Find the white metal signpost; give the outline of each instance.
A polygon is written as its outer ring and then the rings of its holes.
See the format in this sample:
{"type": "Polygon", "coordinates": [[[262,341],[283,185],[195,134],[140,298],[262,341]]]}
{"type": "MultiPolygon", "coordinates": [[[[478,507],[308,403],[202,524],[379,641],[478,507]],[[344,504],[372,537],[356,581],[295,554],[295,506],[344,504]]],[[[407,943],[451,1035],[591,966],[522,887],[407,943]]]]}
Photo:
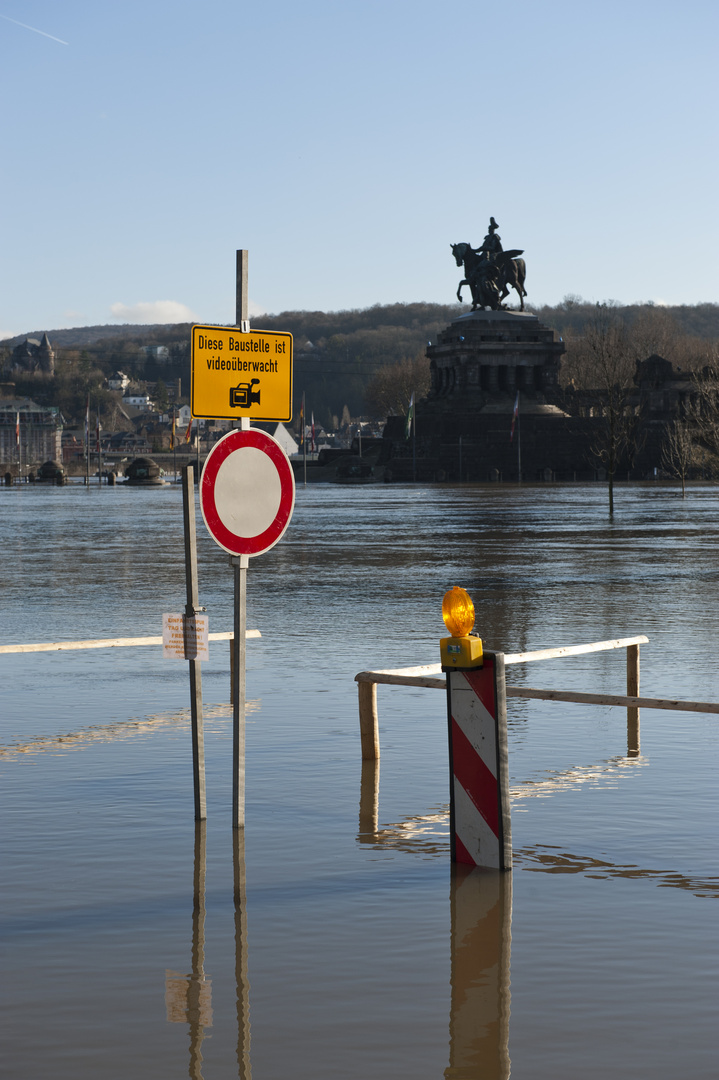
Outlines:
{"type": "Polygon", "coordinates": [[[200,483],[200,503],[205,524],[216,543],[229,553],[234,573],[234,627],[232,683],[233,705],[233,827],[244,828],[245,778],[245,711],[246,575],[250,558],[266,552],[280,540],[291,520],[295,495],[294,473],[283,449],[275,439],[258,429],[250,429],[250,419],[289,420],[292,414],[292,335],[251,330],[248,318],[248,251],[237,251],[236,327],[194,326],[192,333],[192,416],[239,419],[241,427],[227,433],[208,454],[200,483]]]}

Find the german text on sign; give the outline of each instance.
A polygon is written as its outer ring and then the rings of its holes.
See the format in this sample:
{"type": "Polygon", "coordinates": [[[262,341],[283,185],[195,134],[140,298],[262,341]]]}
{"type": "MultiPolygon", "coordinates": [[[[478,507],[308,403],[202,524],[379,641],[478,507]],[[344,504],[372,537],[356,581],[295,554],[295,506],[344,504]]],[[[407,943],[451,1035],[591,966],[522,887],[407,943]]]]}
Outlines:
{"type": "Polygon", "coordinates": [[[192,357],[191,408],[193,416],[205,418],[242,418],[287,421],[292,418],[292,335],[288,333],[254,330],[244,333],[237,328],[196,325],[192,327],[192,357]]]}
{"type": "Polygon", "coordinates": [[[165,658],[209,660],[209,650],[208,617],[201,615],[190,617],[180,614],[163,614],[163,654],[165,658]]]}

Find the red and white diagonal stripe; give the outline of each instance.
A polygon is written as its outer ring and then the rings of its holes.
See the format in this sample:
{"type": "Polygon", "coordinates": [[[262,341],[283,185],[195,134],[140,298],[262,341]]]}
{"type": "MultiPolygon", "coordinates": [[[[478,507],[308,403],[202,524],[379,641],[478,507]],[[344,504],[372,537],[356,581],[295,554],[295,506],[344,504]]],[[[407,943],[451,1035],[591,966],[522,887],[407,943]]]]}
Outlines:
{"type": "Polygon", "coordinates": [[[501,869],[502,861],[500,834],[500,797],[498,775],[496,708],[493,661],[486,656],[484,667],[476,670],[447,672],[450,685],[452,781],[453,786],[455,862],[501,869]]]}

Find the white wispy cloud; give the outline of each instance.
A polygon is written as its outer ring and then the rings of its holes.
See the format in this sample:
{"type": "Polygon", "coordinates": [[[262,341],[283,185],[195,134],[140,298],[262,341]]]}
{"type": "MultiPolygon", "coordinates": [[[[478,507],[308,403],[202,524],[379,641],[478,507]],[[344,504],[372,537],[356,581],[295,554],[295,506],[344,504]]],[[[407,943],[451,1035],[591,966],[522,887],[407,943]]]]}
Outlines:
{"type": "Polygon", "coordinates": [[[169,300],[159,300],[152,302],[141,302],[131,305],[119,302],[111,304],[111,311],[113,318],[123,322],[138,324],[178,323],[195,321],[196,317],[189,307],[177,301],[169,300]]]}
{"type": "Polygon", "coordinates": [[[69,45],[69,43],[50,34],[21,22],[3,14],[0,14],[0,17],[18,26],[39,34],[64,45],[69,45]]]}

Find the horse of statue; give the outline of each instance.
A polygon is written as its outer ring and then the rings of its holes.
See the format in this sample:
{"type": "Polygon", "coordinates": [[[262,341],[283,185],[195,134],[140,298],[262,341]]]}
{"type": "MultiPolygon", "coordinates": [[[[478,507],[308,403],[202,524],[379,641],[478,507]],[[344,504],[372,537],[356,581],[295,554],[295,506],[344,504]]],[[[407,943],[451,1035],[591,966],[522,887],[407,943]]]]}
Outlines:
{"type": "Polygon", "coordinates": [[[458,267],[464,265],[465,278],[460,282],[457,292],[458,301],[462,302],[461,289],[466,285],[470,288],[472,295],[472,311],[479,307],[489,307],[494,310],[502,310],[504,300],[509,294],[510,288],[514,288],[520,298],[520,310],[524,311],[526,265],[524,260],[518,257],[522,252],[517,250],[498,253],[492,260],[484,258],[473,250],[469,242],[450,245],[458,267]]]}

